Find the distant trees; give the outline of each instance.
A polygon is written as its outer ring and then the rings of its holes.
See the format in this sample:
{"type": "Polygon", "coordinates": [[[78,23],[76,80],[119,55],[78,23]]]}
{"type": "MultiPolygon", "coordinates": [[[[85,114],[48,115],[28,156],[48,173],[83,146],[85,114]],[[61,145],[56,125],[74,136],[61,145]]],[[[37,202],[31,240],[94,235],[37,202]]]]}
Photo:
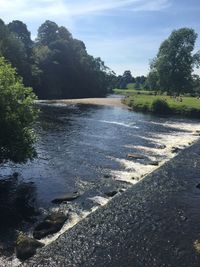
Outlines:
{"type": "Polygon", "coordinates": [[[17,76],[15,69],[12,68],[10,64],[6,63],[4,58],[0,57],[0,130],[0,164],[9,160],[16,162],[23,162],[31,158],[35,155],[35,151],[33,145],[34,139],[34,135],[32,131],[32,125],[37,115],[37,110],[33,106],[35,98],[31,88],[25,88],[22,82],[22,79],[17,76]]]}
{"type": "Polygon", "coordinates": [[[130,70],[125,70],[122,76],[118,76],[116,87],[123,89],[125,89],[126,88],[128,84],[133,82],[133,78],[130,70]]]}
{"type": "Polygon", "coordinates": [[[130,70],[125,70],[127,71],[124,71],[123,75],[119,75],[119,76],[114,75],[112,80],[113,82],[113,88],[128,89],[134,89],[138,90],[141,89],[145,89],[146,87],[147,77],[144,76],[144,75],[133,77],[130,70]]]}
{"type": "Polygon", "coordinates": [[[95,58],[88,54],[85,45],[82,41],[73,38],[70,32],[64,27],[60,27],[54,22],[47,20],[39,27],[37,37],[35,42],[32,41],[27,27],[23,22],[16,20],[6,25],[0,19],[0,55],[5,57],[16,69],[19,74],[23,77],[24,84],[28,86],[32,86],[36,94],[41,98],[71,98],[80,97],[101,96],[107,94],[107,89],[111,87],[113,83],[114,75],[109,68],[106,67],[103,61],[99,58],[95,58]]]}
{"type": "Polygon", "coordinates": [[[185,28],[181,28],[181,29],[173,31],[169,37],[162,43],[159,49],[158,53],[156,57],[151,64],[151,68],[150,72],[148,76],[148,81],[150,88],[168,92],[170,94],[176,93],[178,94],[189,91],[193,88],[193,83],[192,74],[194,65],[199,65],[200,61],[199,52],[194,55],[192,54],[197,36],[193,29],[185,28]]]}
{"type": "Polygon", "coordinates": [[[144,86],[146,81],[146,77],[143,75],[141,76],[139,76],[135,77],[135,89],[142,89],[144,86]]]}

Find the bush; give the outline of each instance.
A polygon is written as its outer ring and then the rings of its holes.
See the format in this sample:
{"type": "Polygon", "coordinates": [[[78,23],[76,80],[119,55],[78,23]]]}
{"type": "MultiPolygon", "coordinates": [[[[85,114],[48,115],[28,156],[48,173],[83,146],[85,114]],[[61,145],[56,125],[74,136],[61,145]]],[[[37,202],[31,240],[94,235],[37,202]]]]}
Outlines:
{"type": "Polygon", "coordinates": [[[172,111],[171,110],[167,102],[165,101],[167,100],[161,99],[157,99],[155,100],[154,100],[151,107],[152,111],[153,112],[157,114],[168,114],[172,111]]]}
{"type": "Polygon", "coordinates": [[[24,87],[23,83],[21,78],[17,76],[15,69],[11,65],[6,62],[4,58],[0,57],[0,130],[0,163],[10,160],[14,162],[23,162],[32,157],[35,156],[34,141],[34,135],[32,131],[32,125],[37,116],[37,111],[34,107],[34,101],[36,98],[31,88],[24,87]]]}

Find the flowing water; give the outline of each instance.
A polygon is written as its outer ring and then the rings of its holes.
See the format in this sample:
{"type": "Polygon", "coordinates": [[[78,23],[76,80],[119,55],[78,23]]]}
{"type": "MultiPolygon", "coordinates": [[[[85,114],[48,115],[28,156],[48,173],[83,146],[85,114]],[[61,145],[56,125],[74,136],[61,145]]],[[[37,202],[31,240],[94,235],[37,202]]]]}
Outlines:
{"type": "MultiPolygon", "coordinates": [[[[126,108],[89,105],[44,104],[40,103],[41,113],[36,126],[37,136],[36,148],[39,155],[34,161],[19,165],[9,163],[1,167],[0,186],[0,199],[11,205],[15,211],[13,217],[7,219],[0,237],[0,252],[4,250],[5,246],[10,247],[5,240],[14,239],[14,229],[22,230],[30,234],[34,226],[39,219],[53,210],[60,210],[70,215],[70,219],[59,233],[41,241],[46,244],[50,243],[62,233],[74,225],[101,205],[105,205],[111,198],[105,194],[116,190],[120,194],[134,184],[138,182],[148,174],[176,155],[171,151],[173,147],[183,148],[191,144],[199,138],[197,133],[200,129],[199,121],[187,119],[162,117],[132,112],[126,108]],[[55,198],[63,194],[76,191],[80,196],[76,200],[58,205],[50,202],[55,198]],[[135,159],[128,156],[130,154],[143,155],[140,159],[135,159]],[[11,175],[15,172],[19,172],[18,178],[11,175]],[[8,225],[10,230],[5,231],[8,225]]],[[[11,266],[18,265],[10,250],[9,258],[11,266]]],[[[9,266],[3,257],[0,266],[9,266]]],[[[2,215],[8,214],[4,210],[2,215]]]]}

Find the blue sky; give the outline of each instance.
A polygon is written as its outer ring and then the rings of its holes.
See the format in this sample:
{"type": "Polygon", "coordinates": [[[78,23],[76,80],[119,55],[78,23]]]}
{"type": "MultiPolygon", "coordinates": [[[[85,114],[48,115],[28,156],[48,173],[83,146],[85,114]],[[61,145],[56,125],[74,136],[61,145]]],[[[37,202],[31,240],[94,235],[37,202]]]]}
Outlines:
{"type": "MultiPolygon", "coordinates": [[[[22,20],[28,27],[32,34],[32,38],[36,37],[38,28],[46,19],[54,21],[59,25],[63,25],[69,29],[75,38],[79,39],[85,42],[88,52],[95,56],[100,56],[105,63],[119,75],[125,70],[131,70],[133,76],[147,74],[149,67],[149,61],[155,56],[162,41],[167,38],[173,29],[177,29],[181,27],[192,27],[199,35],[196,45],[196,50],[200,50],[200,0],[101,0],[24,0],[0,0],[0,17],[7,23],[15,19],[22,20]]],[[[200,74],[199,70],[195,71],[200,74]]]]}

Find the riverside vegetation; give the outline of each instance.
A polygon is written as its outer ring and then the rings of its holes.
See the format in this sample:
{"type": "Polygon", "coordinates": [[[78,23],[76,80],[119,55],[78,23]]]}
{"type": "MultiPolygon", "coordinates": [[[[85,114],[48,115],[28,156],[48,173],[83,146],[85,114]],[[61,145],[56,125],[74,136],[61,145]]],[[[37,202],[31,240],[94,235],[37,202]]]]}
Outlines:
{"type": "Polygon", "coordinates": [[[135,111],[150,112],[158,114],[173,114],[200,118],[200,99],[196,97],[188,96],[180,96],[178,97],[159,94],[158,95],[151,91],[146,91],[126,90],[122,90],[114,89],[114,92],[118,94],[124,94],[125,98],[123,99],[123,103],[127,105],[135,111]]]}

